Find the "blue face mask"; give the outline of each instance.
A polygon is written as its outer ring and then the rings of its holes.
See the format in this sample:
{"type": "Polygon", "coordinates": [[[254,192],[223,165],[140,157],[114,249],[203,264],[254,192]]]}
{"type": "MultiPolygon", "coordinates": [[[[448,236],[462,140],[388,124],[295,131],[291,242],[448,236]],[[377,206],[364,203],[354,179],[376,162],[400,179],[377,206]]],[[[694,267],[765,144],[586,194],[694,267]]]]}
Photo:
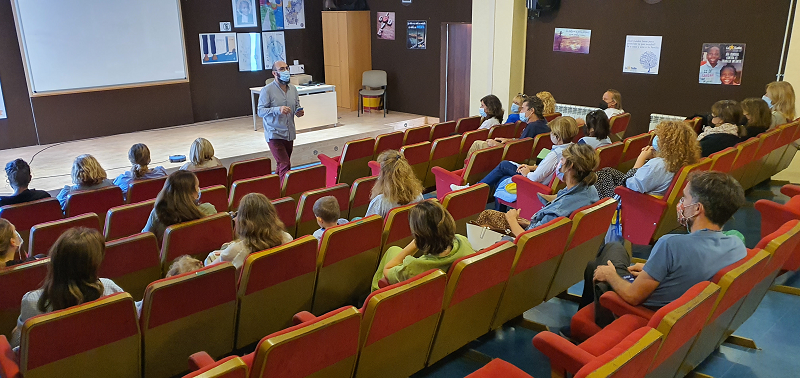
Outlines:
{"type": "Polygon", "coordinates": [[[510,108],[510,112],[513,114],[515,114],[519,112],[519,105],[512,103],[511,107],[510,108]]]}
{"type": "Polygon", "coordinates": [[[652,145],[653,149],[657,152],[659,152],[658,141],[658,137],[657,135],[653,137],[652,145]]]}
{"type": "Polygon", "coordinates": [[[480,116],[484,118],[487,118],[488,117],[486,112],[485,112],[484,108],[480,108],[479,111],[480,116]]]}
{"type": "Polygon", "coordinates": [[[290,81],[290,77],[291,75],[289,71],[282,71],[280,72],[279,73],[279,80],[282,82],[287,83],[290,81]]]}
{"type": "Polygon", "coordinates": [[[773,105],[770,98],[765,95],[761,97],[767,104],[770,109],[774,106],[773,105]]]}
{"type": "Polygon", "coordinates": [[[526,113],[525,112],[521,112],[520,111],[519,116],[520,121],[527,123],[528,121],[528,117],[526,113]]]}
{"type": "Polygon", "coordinates": [[[562,182],[564,182],[565,178],[564,175],[565,175],[563,171],[562,173],[562,168],[563,166],[560,160],[559,163],[556,169],[556,175],[558,179],[562,182]]]}

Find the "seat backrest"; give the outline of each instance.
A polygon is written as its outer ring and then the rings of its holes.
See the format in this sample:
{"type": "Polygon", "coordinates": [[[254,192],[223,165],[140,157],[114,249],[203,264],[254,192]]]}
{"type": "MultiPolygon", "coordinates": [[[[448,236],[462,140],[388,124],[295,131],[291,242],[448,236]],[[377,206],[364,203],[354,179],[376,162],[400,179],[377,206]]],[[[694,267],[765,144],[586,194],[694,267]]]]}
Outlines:
{"type": "Polygon", "coordinates": [[[773,149],[777,147],[776,145],[780,136],[781,130],[776,128],[764,133],[759,136],[760,141],[760,145],[758,150],[755,155],[754,159],[760,159],[768,154],[773,151],[773,149]]]}
{"type": "Polygon", "coordinates": [[[473,116],[471,117],[462,118],[457,121],[456,130],[455,132],[459,134],[463,134],[470,131],[476,130],[480,127],[481,123],[481,116],[473,116]]]}
{"type": "Polygon", "coordinates": [[[408,218],[410,211],[416,204],[411,204],[391,209],[387,214],[384,221],[382,236],[381,257],[389,247],[396,246],[403,248],[409,244],[413,238],[411,232],[408,218]]]}
{"type": "Polygon", "coordinates": [[[650,145],[653,135],[652,133],[644,133],[639,135],[629,137],[624,139],[624,146],[622,155],[620,159],[620,166],[623,171],[627,171],[624,166],[628,162],[631,168],[641,152],[642,148],[650,145]]]}
{"type": "Polygon", "coordinates": [[[119,293],[76,306],[33,317],[26,321],[22,330],[19,353],[20,372],[25,378],[52,377],[120,377],[137,378],[142,376],[141,365],[141,339],[134,302],[128,293],[119,293]]]}
{"type": "Polygon", "coordinates": [[[227,170],[223,165],[218,167],[210,168],[193,171],[193,173],[197,176],[200,188],[203,188],[211,186],[220,185],[227,187],[228,183],[227,170]]]}
{"type": "Polygon", "coordinates": [[[252,365],[251,378],[279,377],[284,378],[301,378],[315,376],[330,378],[348,378],[352,376],[358,353],[359,331],[361,317],[358,310],[348,306],[333,311],[309,321],[272,334],[261,340],[256,349],[252,365]]]}
{"type": "Polygon", "coordinates": [[[30,233],[30,241],[28,251],[28,256],[47,255],[51,247],[62,233],[68,229],[76,227],[84,227],[94,229],[101,231],[99,217],[93,213],[89,213],[54,221],[38,224],[32,227],[30,233]]]}
{"type": "Polygon", "coordinates": [[[60,204],[56,198],[47,198],[45,199],[19,204],[12,205],[8,205],[0,207],[0,217],[5,219],[12,223],[23,238],[25,246],[29,244],[29,234],[32,227],[37,224],[58,220],[63,218],[63,213],[60,204]]]}
{"type": "Polygon", "coordinates": [[[343,218],[352,219],[356,217],[362,217],[365,215],[371,200],[371,192],[377,179],[377,176],[372,176],[356,179],[350,189],[349,208],[349,214],[343,218]]]}
{"type": "Polygon", "coordinates": [[[299,236],[310,235],[319,228],[313,210],[314,203],[321,198],[327,196],[334,196],[338,201],[340,209],[340,214],[347,215],[349,211],[349,199],[350,189],[347,184],[343,183],[327,188],[311,190],[303,193],[299,200],[296,213],[297,235],[299,236]]]}
{"type": "Polygon", "coordinates": [[[245,362],[238,356],[229,356],[211,365],[185,375],[183,378],[249,378],[249,368],[245,362]]]}
{"type": "Polygon", "coordinates": [[[442,204],[447,211],[451,214],[455,221],[456,225],[456,233],[466,236],[466,224],[470,221],[476,219],[481,212],[485,209],[490,193],[490,187],[485,184],[477,184],[464,189],[450,192],[442,200],[442,204]]]}
{"type": "Polygon", "coordinates": [[[226,187],[221,185],[214,185],[212,186],[204,187],[200,190],[200,194],[201,202],[205,203],[209,203],[213,205],[217,211],[221,211],[222,212],[227,211],[229,206],[228,201],[228,192],[226,187]]]}
{"type": "Polygon", "coordinates": [[[765,277],[777,270],[781,269],[800,243],[800,222],[796,219],[787,222],[779,228],[770,234],[762,238],[755,248],[767,251],[771,256],[767,266],[763,272],[762,277],[765,277]]]}
{"type": "Polygon", "coordinates": [[[536,159],[540,152],[544,149],[552,149],[553,143],[550,137],[550,133],[546,133],[544,134],[539,134],[534,137],[534,144],[531,156],[531,159],[536,159]]]}
{"type": "Polygon", "coordinates": [[[456,132],[457,121],[448,121],[434,124],[431,129],[430,140],[432,142],[438,139],[448,137],[456,132]]]}
{"type": "Polygon", "coordinates": [[[368,162],[373,159],[375,138],[363,138],[346,142],[343,148],[341,157],[339,161],[340,164],[338,176],[336,183],[344,183],[351,185],[355,179],[370,175],[370,170],[368,166],[368,162]]]}
{"type": "Polygon", "coordinates": [[[120,188],[116,186],[110,186],[99,189],[73,192],[67,196],[65,212],[66,218],[88,213],[93,213],[97,214],[100,220],[101,224],[104,224],[107,211],[111,208],[123,205],[125,202],[120,188]]]}
{"type": "Polygon", "coordinates": [[[732,170],[740,169],[752,161],[753,161],[756,153],[759,148],[760,138],[751,138],[736,145],[737,150],[738,150],[736,159],[732,166],[732,170]]]}
{"type": "Polygon", "coordinates": [[[291,197],[297,202],[303,193],[310,190],[326,187],[326,167],[322,165],[316,165],[310,167],[290,170],[286,175],[282,183],[281,196],[286,197],[291,197]]]}
{"type": "Polygon", "coordinates": [[[361,310],[362,316],[360,338],[360,353],[355,377],[375,377],[383,375],[387,366],[392,366],[393,372],[400,376],[409,376],[425,367],[430,348],[439,319],[447,280],[446,274],[437,269],[416,276],[409,280],[388,286],[371,293],[367,298],[361,310]],[[396,360],[398,355],[404,356],[401,360],[396,360]]]}
{"type": "Polygon", "coordinates": [[[547,122],[550,122],[555,119],[562,116],[562,114],[558,112],[553,113],[543,114],[543,116],[547,122]]]}
{"type": "Polygon", "coordinates": [[[787,145],[795,140],[794,137],[796,133],[798,124],[793,122],[783,125],[779,127],[782,131],[780,136],[775,147],[782,147],[787,145]]]}
{"type": "Polygon", "coordinates": [[[425,178],[427,172],[429,168],[431,149],[432,144],[426,141],[415,144],[406,145],[400,149],[400,153],[407,159],[409,164],[414,172],[416,177],[422,182],[425,178]]]}
{"type": "MultiPolygon", "coordinates": [[[[430,162],[429,167],[438,166],[446,170],[451,171],[455,170],[459,158],[462,136],[458,135],[454,135],[452,136],[435,139],[431,147],[430,162]]],[[[435,178],[430,169],[426,173],[426,177],[423,183],[423,186],[430,187],[435,185],[435,178]]]]}
{"type": "Polygon", "coordinates": [[[769,252],[761,250],[751,250],[747,257],[718,271],[711,280],[720,287],[720,293],[717,302],[709,319],[709,322],[714,320],[745,297],[756,284],[762,276],[763,269],[767,266],[770,256],[769,252]]]}
{"type": "Polygon", "coordinates": [[[663,335],[658,331],[650,327],[642,327],[626,337],[619,343],[587,364],[575,374],[575,378],[597,377],[595,378],[616,377],[624,378],[629,377],[644,377],[662,342],[663,335]]]}
{"type": "Polygon", "coordinates": [[[423,142],[428,142],[430,138],[431,127],[426,125],[411,128],[407,128],[404,133],[403,146],[408,145],[415,144],[423,142]]]}
{"type": "Polygon", "coordinates": [[[470,183],[476,183],[482,179],[498,165],[499,165],[502,159],[504,148],[503,146],[498,146],[496,147],[475,151],[466,166],[463,175],[465,182],[470,183]]]}
{"type": "Polygon", "coordinates": [[[151,283],[161,278],[161,264],[157,239],[153,233],[141,233],[115,240],[106,243],[105,254],[99,270],[98,276],[110,279],[130,294],[136,300],[141,300],[146,287],[151,283]]]}
{"type": "Polygon", "coordinates": [[[290,327],[292,323],[292,317],[298,312],[311,310],[316,273],[317,240],[311,236],[305,236],[288,243],[263,251],[249,254],[243,265],[238,288],[237,330],[236,345],[237,349],[247,346],[274,332],[290,327]]]}
{"type": "Polygon", "coordinates": [[[155,203],[155,199],[124,205],[112,208],[108,210],[105,220],[104,235],[107,240],[113,240],[125,237],[139,233],[144,229],[150,214],[154,208],[155,203]]]}
{"type": "Polygon", "coordinates": [[[388,150],[399,150],[403,145],[404,133],[401,131],[396,131],[390,133],[378,135],[375,139],[374,156],[376,157],[382,152],[388,150]]]}
{"type": "Polygon", "coordinates": [[[381,236],[383,222],[380,216],[374,215],[346,224],[326,229],[320,242],[317,260],[317,280],[312,310],[313,314],[321,314],[349,303],[355,303],[358,298],[362,298],[369,292],[380,254],[381,236]]]}
{"type": "Polygon", "coordinates": [[[600,161],[597,170],[607,167],[615,168],[619,165],[622,155],[624,148],[624,144],[621,142],[614,142],[612,144],[597,148],[597,153],[599,157],[600,161]]]}
{"type": "Polygon", "coordinates": [[[16,326],[17,320],[20,314],[21,300],[24,295],[28,292],[38,289],[42,284],[47,272],[49,262],[49,258],[44,258],[39,260],[12,266],[0,270],[0,287],[2,287],[3,293],[0,297],[0,333],[10,339],[12,329],[16,326]]]}
{"type": "Polygon", "coordinates": [[[614,116],[609,119],[610,128],[612,139],[617,140],[622,140],[630,122],[631,116],[629,113],[624,113],[614,116]]]}
{"type": "Polygon", "coordinates": [[[712,164],[709,170],[720,171],[718,172],[729,173],[731,170],[737,155],[738,151],[735,147],[729,147],[725,149],[712,154],[708,157],[712,160],[712,164]]]}
{"type": "Polygon", "coordinates": [[[222,212],[214,215],[191,221],[168,226],[164,233],[160,254],[162,267],[164,274],[171,263],[177,258],[183,255],[189,255],[203,261],[209,253],[220,248],[225,243],[230,242],[233,238],[232,220],[227,212],[222,212]]]}
{"type": "Polygon", "coordinates": [[[583,127],[579,127],[578,129],[578,133],[573,137],[572,142],[577,144],[580,140],[582,138],[585,136],[584,129],[583,127]]]}
{"type": "Polygon", "coordinates": [[[573,221],[567,249],[571,249],[590,240],[599,235],[605,235],[608,229],[609,220],[612,218],[616,208],[617,201],[611,198],[604,198],[591,205],[583,207],[574,211],[570,217],[573,221]]]}
{"type": "Polygon", "coordinates": [[[285,197],[276,199],[270,201],[276,209],[279,219],[283,222],[287,232],[294,237],[296,234],[296,211],[297,207],[296,202],[292,197],[285,197]]]}
{"type": "Polygon", "coordinates": [[[234,182],[245,179],[269,175],[272,173],[272,166],[271,159],[267,157],[260,157],[262,158],[257,158],[239,161],[231,163],[231,164],[228,170],[228,182],[227,186],[231,187],[234,182]]]}
{"type": "Polygon", "coordinates": [[[523,163],[530,158],[534,143],[533,138],[525,138],[525,139],[513,141],[505,144],[502,160],[507,160],[520,163],[523,163]]]}
{"type": "Polygon", "coordinates": [[[155,199],[164,186],[167,176],[150,179],[132,181],[129,185],[127,191],[127,203],[135,203],[155,199]]]}
{"type": "Polygon", "coordinates": [[[228,209],[234,211],[237,209],[242,197],[250,193],[257,193],[264,194],[267,198],[272,199],[280,198],[281,194],[280,179],[278,175],[274,174],[268,174],[268,175],[243,179],[237,180],[233,182],[230,188],[230,194],[228,198],[228,209]]]}
{"type": "Polygon", "coordinates": [[[456,169],[462,167],[461,163],[467,158],[467,154],[470,148],[475,141],[488,139],[488,130],[484,129],[474,130],[462,134],[462,137],[459,154],[459,160],[455,166],[456,169]]]}
{"type": "Polygon", "coordinates": [[[702,132],[703,124],[702,125],[703,118],[701,117],[695,117],[690,120],[687,120],[683,121],[685,122],[694,130],[696,134],[700,134],[702,132]]]}
{"type": "Polygon", "coordinates": [[[232,264],[225,262],[153,282],[147,287],[142,304],[141,315],[139,320],[144,342],[145,377],[167,377],[176,375],[187,369],[186,361],[190,355],[198,351],[205,351],[213,357],[219,357],[233,350],[235,329],[236,295],[236,269],[232,264]]]}
{"type": "Polygon", "coordinates": [[[387,75],[386,71],[380,70],[371,70],[362,72],[362,86],[370,87],[374,88],[381,87],[385,87],[387,84],[387,75]]]}
{"type": "Polygon", "coordinates": [[[488,139],[501,138],[508,138],[510,139],[515,137],[516,125],[516,121],[515,123],[511,123],[499,125],[494,126],[490,128],[489,135],[488,139]]]}

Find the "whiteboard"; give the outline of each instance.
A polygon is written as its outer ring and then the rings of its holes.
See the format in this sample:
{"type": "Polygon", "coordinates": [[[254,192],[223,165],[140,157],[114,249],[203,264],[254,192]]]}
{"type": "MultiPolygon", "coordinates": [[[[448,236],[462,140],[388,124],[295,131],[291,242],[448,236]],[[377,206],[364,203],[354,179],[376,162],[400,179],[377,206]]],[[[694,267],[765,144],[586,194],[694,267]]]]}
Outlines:
{"type": "Polygon", "coordinates": [[[109,87],[147,84],[188,79],[179,0],[13,0],[18,31],[25,61],[31,95],[57,92],[101,89],[109,87]]]}

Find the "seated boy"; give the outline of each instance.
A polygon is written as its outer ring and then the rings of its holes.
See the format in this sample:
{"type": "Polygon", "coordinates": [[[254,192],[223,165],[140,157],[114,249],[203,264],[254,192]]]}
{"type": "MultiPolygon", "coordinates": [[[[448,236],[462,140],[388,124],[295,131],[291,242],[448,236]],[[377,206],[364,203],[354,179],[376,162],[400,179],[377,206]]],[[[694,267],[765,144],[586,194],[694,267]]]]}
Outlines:
{"type": "Polygon", "coordinates": [[[348,223],[348,220],[340,218],[340,209],[337,199],[333,196],[325,196],[316,201],[313,206],[313,213],[315,214],[317,222],[320,228],[313,233],[314,237],[321,241],[325,229],[339,225],[348,223]]]}

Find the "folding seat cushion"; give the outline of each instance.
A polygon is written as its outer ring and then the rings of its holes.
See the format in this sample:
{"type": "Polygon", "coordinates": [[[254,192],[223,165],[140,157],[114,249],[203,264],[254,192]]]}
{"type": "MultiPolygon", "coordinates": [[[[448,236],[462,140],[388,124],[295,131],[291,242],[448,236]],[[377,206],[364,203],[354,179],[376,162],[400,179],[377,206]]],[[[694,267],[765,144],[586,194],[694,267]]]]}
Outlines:
{"type": "Polygon", "coordinates": [[[29,245],[29,236],[31,228],[37,224],[59,220],[63,218],[63,213],[57,198],[47,198],[45,199],[20,204],[8,205],[0,207],[0,218],[3,218],[14,224],[17,231],[22,237],[25,245],[29,245]]]}
{"type": "Polygon", "coordinates": [[[84,227],[94,229],[101,231],[99,217],[95,213],[90,213],[58,220],[39,224],[32,227],[30,233],[30,239],[28,251],[28,256],[47,255],[51,247],[62,233],[68,229],[76,227],[84,227]]]}
{"type": "Polygon", "coordinates": [[[161,264],[157,239],[153,233],[141,233],[115,240],[106,243],[105,254],[99,270],[98,276],[110,279],[130,294],[137,301],[142,299],[146,287],[151,283],[161,278],[161,264]]]}
{"type": "Polygon", "coordinates": [[[384,151],[389,150],[399,150],[403,145],[404,133],[401,131],[396,131],[390,133],[379,135],[375,138],[374,156],[378,157],[377,156],[384,151]]]}
{"type": "Polygon", "coordinates": [[[475,141],[488,139],[488,130],[484,129],[479,130],[475,130],[463,133],[459,150],[458,158],[454,167],[454,169],[458,169],[464,167],[464,163],[467,158],[467,154],[472,145],[475,141]]]}
{"type": "Polygon", "coordinates": [[[384,221],[381,246],[381,259],[386,250],[393,246],[404,248],[413,240],[413,236],[411,232],[408,218],[410,211],[416,204],[412,204],[392,209],[388,212],[384,221]]]}
{"type": "MultiPolygon", "coordinates": [[[[439,167],[450,172],[454,170],[458,161],[462,138],[459,134],[453,136],[445,137],[434,140],[431,149],[429,168],[439,167]]],[[[429,188],[435,186],[435,175],[428,168],[423,184],[424,188],[429,188]]]]}
{"type": "Polygon", "coordinates": [[[492,329],[497,329],[507,322],[520,315],[543,302],[548,289],[555,275],[558,263],[565,248],[571,229],[571,219],[561,217],[531,230],[525,232],[516,238],[515,242],[517,250],[510,276],[505,288],[492,324],[492,329]]]}
{"type": "Polygon", "coordinates": [[[429,126],[418,126],[420,127],[406,128],[404,134],[403,145],[409,145],[416,144],[424,142],[429,142],[430,137],[431,127],[429,126]]]}
{"type": "Polygon", "coordinates": [[[363,138],[346,142],[342,150],[341,156],[331,158],[324,154],[317,155],[321,163],[326,169],[326,186],[330,187],[340,183],[344,183],[351,185],[355,179],[368,176],[369,172],[368,162],[373,159],[375,139],[371,138],[363,138]]]}
{"type": "Polygon", "coordinates": [[[439,325],[428,361],[429,366],[490,330],[492,321],[503,291],[509,276],[516,252],[515,244],[507,241],[497,243],[484,250],[457,260],[451,266],[439,325]]]}
{"type": "Polygon", "coordinates": [[[233,240],[233,232],[232,221],[228,213],[224,212],[196,220],[177,224],[168,227],[164,233],[160,254],[163,274],[167,272],[169,266],[175,259],[183,255],[189,255],[201,261],[205,259],[210,252],[220,249],[222,245],[233,240]]]}
{"type": "Polygon", "coordinates": [[[494,378],[498,377],[513,378],[532,378],[532,377],[515,366],[498,358],[497,357],[481,368],[465,377],[466,378],[494,378]]]}
{"type": "Polygon", "coordinates": [[[435,176],[436,182],[437,197],[441,201],[451,190],[450,185],[453,184],[457,185],[476,184],[487,175],[502,161],[503,146],[494,147],[476,151],[467,164],[466,168],[451,172],[435,166],[430,169],[435,176]]]}
{"type": "Polygon", "coordinates": [[[236,268],[229,263],[225,262],[153,282],[146,288],[139,321],[144,341],[144,376],[157,378],[174,376],[187,370],[186,361],[191,354],[199,350],[204,350],[213,356],[219,357],[233,350],[236,318],[236,268]]]}
{"type": "Polygon", "coordinates": [[[349,209],[349,201],[350,189],[348,184],[342,183],[331,187],[307,191],[301,197],[298,203],[296,215],[297,233],[298,236],[310,235],[319,228],[316,218],[313,212],[313,206],[316,201],[325,196],[334,196],[338,201],[341,215],[347,216],[349,209]]]}
{"type": "Polygon", "coordinates": [[[550,136],[550,132],[545,134],[541,134],[537,135],[533,138],[534,140],[534,144],[532,152],[531,157],[530,156],[531,161],[536,161],[538,156],[543,149],[552,149],[553,143],[550,136]]]}
{"type": "Polygon", "coordinates": [[[227,185],[230,189],[234,182],[241,180],[269,175],[272,173],[272,163],[270,158],[266,157],[260,157],[262,158],[257,158],[233,162],[228,169],[228,178],[227,185]]]}
{"type": "Polygon", "coordinates": [[[643,327],[633,332],[618,344],[583,367],[575,374],[575,378],[596,377],[616,377],[623,378],[644,376],[655,356],[662,342],[662,333],[650,327],[643,327]]]}
{"type": "Polygon", "coordinates": [[[128,293],[117,293],[94,301],[33,317],[27,320],[22,328],[18,360],[4,336],[0,336],[0,376],[6,377],[45,378],[53,377],[74,378],[112,377],[137,378],[142,377],[141,362],[141,339],[134,302],[128,293]]]}
{"type": "Polygon", "coordinates": [[[424,180],[429,167],[431,148],[431,143],[427,141],[415,144],[407,145],[401,148],[400,152],[408,161],[415,175],[421,182],[424,180]]]}
{"type": "Polygon", "coordinates": [[[735,147],[730,147],[712,154],[708,157],[712,160],[712,165],[709,170],[717,171],[725,173],[729,173],[731,171],[732,167],[737,155],[738,151],[735,147]]]}
{"type": "Polygon", "coordinates": [[[382,224],[382,217],[374,215],[363,219],[327,229],[324,234],[319,244],[319,251],[317,257],[317,280],[311,313],[322,314],[347,304],[355,303],[369,293],[373,276],[377,268],[380,253],[382,224]]]}
{"type": "Polygon", "coordinates": [[[623,113],[618,115],[614,116],[609,119],[610,129],[610,137],[614,142],[623,140],[626,131],[630,122],[631,116],[629,113],[623,113]]]}
{"type": "Polygon", "coordinates": [[[511,139],[515,137],[516,126],[517,127],[516,123],[509,123],[507,124],[497,125],[490,128],[489,135],[488,139],[501,138],[506,138],[511,139]]]}
{"type": "Polygon", "coordinates": [[[530,158],[533,147],[534,141],[532,138],[524,138],[526,139],[517,140],[509,142],[504,145],[504,150],[502,160],[507,160],[520,163],[526,163],[530,158]]]}
{"type": "Polygon", "coordinates": [[[799,195],[800,195],[800,185],[788,184],[781,186],[781,193],[787,196],[792,197],[799,195]]]}
{"type": "Polygon", "coordinates": [[[201,202],[205,203],[209,203],[213,205],[218,212],[223,212],[227,211],[229,207],[228,198],[228,191],[226,187],[221,185],[214,185],[210,186],[201,188],[200,194],[201,202]]]}
{"type": "Polygon", "coordinates": [[[127,192],[127,203],[131,204],[139,202],[152,200],[156,198],[166,182],[167,176],[157,178],[141,180],[135,180],[129,184],[127,192]]]}
{"type": "Polygon", "coordinates": [[[443,122],[432,125],[431,130],[430,139],[431,143],[438,139],[448,137],[456,133],[456,121],[450,121],[448,122],[443,122]]]}
{"type": "Polygon", "coordinates": [[[454,219],[456,226],[456,234],[466,235],[466,225],[469,221],[477,219],[480,213],[485,209],[490,190],[488,185],[484,184],[477,184],[461,190],[451,192],[444,196],[442,200],[442,205],[451,215],[454,219]]]}
{"type": "Polygon", "coordinates": [[[296,208],[297,210],[296,201],[290,197],[285,197],[272,200],[270,201],[276,209],[279,219],[283,222],[287,232],[294,237],[296,236],[296,208]]]}
{"type": "Polygon", "coordinates": [[[249,368],[241,358],[237,356],[229,356],[212,364],[183,376],[183,378],[249,378],[249,368]]]}
{"type": "Polygon", "coordinates": [[[316,165],[310,167],[290,170],[282,180],[281,196],[286,197],[291,197],[297,202],[301,195],[307,191],[326,187],[326,167],[323,165],[316,165]]]}
{"type": "Polygon", "coordinates": [[[259,193],[264,195],[270,199],[276,199],[281,197],[281,193],[280,178],[275,174],[268,174],[268,175],[242,179],[233,182],[230,188],[230,192],[227,209],[231,211],[236,211],[241,200],[241,198],[250,193],[259,193]]]}
{"type": "Polygon", "coordinates": [[[211,186],[219,185],[227,187],[228,183],[228,179],[227,170],[224,166],[219,166],[221,167],[210,168],[192,171],[197,176],[200,188],[203,188],[211,186]]]}
{"type": "Polygon", "coordinates": [[[20,314],[21,302],[22,297],[29,291],[38,290],[46,275],[50,258],[45,258],[39,260],[16,265],[2,269],[0,269],[0,287],[2,287],[2,295],[0,295],[0,331],[0,335],[11,336],[12,329],[16,326],[18,318],[20,314]]]}
{"type": "Polygon", "coordinates": [[[457,121],[456,130],[455,132],[458,134],[464,134],[470,131],[478,130],[481,124],[481,116],[473,116],[469,117],[462,118],[457,121]]]}
{"type": "Polygon", "coordinates": [[[405,378],[424,368],[440,316],[447,278],[445,273],[437,269],[418,275],[411,279],[378,290],[370,294],[360,311],[362,316],[359,348],[360,352],[355,374],[356,378],[383,377],[405,378]]]}
{"type": "Polygon", "coordinates": [[[620,162],[617,168],[623,172],[627,172],[635,163],[643,147],[650,146],[654,133],[644,133],[642,134],[625,138],[623,142],[624,146],[622,155],[620,159],[620,162]]]}
{"type": "Polygon", "coordinates": [[[621,142],[614,142],[612,144],[600,147],[596,149],[599,157],[599,164],[597,168],[598,170],[606,167],[610,167],[615,168],[619,165],[622,155],[624,148],[624,144],[621,142]]]}
{"type": "Polygon", "coordinates": [[[95,213],[99,217],[101,224],[105,224],[105,217],[108,210],[114,207],[124,205],[124,199],[121,189],[116,186],[110,186],[99,189],[73,192],[67,196],[65,212],[65,217],[71,217],[89,213],[95,213]]]}
{"type": "Polygon", "coordinates": [[[578,209],[571,214],[572,226],[565,251],[558,265],[555,276],[545,298],[547,301],[577,283],[583,281],[584,271],[588,262],[594,260],[598,250],[603,241],[616,208],[617,202],[613,199],[607,198],[600,200],[594,204],[578,209]]]}
{"type": "Polygon", "coordinates": [[[109,209],[105,220],[104,235],[107,240],[113,240],[140,233],[144,229],[150,214],[154,208],[155,203],[155,199],[152,200],[128,204],[109,209]]]}
{"type": "Polygon", "coordinates": [[[265,336],[291,326],[293,314],[310,310],[313,296],[316,273],[317,240],[311,236],[305,236],[291,242],[263,251],[250,254],[243,265],[238,288],[238,299],[236,341],[236,350],[258,341],[265,336]]]}
{"type": "Polygon", "coordinates": [[[356,179],[350,189],[349,208],[349,213],[345,217],[343,213],[343,218],[352,219],[356,217],[364,217],[371,201],[371,192],[375,183],[377,180],[377,176],[372,176],[356,179]]]}
{"type": "MultiPolygon", "coordinates": [[[[352,377],[358,353],[360,314],[355,308],[348,306],[330,312],[324,315],[267,336],[260,341],[254,352],[241,357],[251,370],[250,378],[280,377],[285,378],[347,378],[352,377]]],[[[211,365],[215,362],[208,353],[198,352],[191,356],[189,363],[190,367],[201,368],[211,365]]]]}

